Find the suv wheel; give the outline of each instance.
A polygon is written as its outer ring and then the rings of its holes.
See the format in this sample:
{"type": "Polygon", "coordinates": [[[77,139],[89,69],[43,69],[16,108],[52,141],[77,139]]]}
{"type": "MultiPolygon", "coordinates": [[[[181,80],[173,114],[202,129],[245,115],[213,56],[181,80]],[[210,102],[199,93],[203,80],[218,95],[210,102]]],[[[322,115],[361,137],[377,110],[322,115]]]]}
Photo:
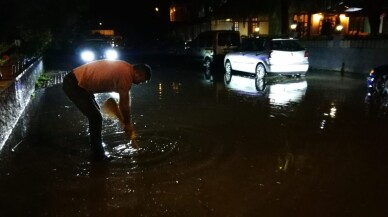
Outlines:
{"type": "Polygon", "coordinates": [[[232,67],[230,61],[227,61],[225,64],[225,69],[224,80],[226,84],[229,84],[231,82],[232,76],[232,67]]]}

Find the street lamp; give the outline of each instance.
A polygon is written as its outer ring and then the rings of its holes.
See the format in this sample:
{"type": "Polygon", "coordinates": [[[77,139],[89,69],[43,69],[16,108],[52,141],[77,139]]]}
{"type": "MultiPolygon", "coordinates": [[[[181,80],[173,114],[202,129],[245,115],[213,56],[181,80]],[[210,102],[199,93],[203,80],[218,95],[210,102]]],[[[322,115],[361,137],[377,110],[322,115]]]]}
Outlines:
{"type": "Polygon", "coordinates": [[[254,30],[254,37],[259,37],[259,33],[260,29],[259,27],[255,27],[254,30]]]}

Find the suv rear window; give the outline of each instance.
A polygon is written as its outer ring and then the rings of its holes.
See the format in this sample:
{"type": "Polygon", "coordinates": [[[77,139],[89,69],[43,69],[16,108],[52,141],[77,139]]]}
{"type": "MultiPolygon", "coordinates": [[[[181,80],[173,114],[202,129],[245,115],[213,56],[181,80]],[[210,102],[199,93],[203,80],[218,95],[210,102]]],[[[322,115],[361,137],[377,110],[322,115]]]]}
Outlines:
{"type": "Polygon", "coordinates": [[[265,40],[260,38],[246,38],[244,39],[243,39],[240,48],[239,46],[239,50],[244,51],[263,51],[265,49],[264,46],[265,40]]]}
{"type": "Polygon", "coordinates": [[[297,51],[304,50],[304,49],[301,45],[297,40],[272,40],[270,45],[270,49],[274,50],[287,51],[297,51]]]}

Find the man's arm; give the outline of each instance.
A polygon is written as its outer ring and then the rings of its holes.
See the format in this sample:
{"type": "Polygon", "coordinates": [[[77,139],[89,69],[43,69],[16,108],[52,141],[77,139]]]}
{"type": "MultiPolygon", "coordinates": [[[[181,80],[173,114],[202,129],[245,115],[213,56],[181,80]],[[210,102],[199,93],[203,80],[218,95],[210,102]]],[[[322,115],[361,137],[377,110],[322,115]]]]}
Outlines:
{"type": "Polygon", "coordinates": [[[130,96],[129,91],[123,91],[119,93],[119,106],[123,119],[123,124],[124,126],[129,125],[130,127],[131,123],[131,119],[130,96]]]}
{"type": "MultiPolygon", "coordinates": [[[[119,101],[119,107],[122,115],[123,121],[122,119],[123,128],[124,132],[125,132],[129,139],[134,140],[136,136],[132,127],[131,122],[131,112],[130,114],[131,108],[131,102],[130,95],[129,91],[126,91],[122,93],[119,93],[120,98],[119,101]]],[[[136,147],[138,148],[138,146],[136,143],[136,147]]]]}

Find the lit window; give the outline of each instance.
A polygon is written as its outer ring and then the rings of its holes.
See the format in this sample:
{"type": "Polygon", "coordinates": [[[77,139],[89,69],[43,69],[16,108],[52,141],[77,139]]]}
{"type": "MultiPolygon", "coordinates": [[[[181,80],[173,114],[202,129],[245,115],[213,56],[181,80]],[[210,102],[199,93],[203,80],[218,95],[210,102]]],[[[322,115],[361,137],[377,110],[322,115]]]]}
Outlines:
{"type": "Polygon", "coordinates": [[[239,31],[239,23],[238,22],[234,22],[233,25],[233,30],[235,31],[239,31]]]}

